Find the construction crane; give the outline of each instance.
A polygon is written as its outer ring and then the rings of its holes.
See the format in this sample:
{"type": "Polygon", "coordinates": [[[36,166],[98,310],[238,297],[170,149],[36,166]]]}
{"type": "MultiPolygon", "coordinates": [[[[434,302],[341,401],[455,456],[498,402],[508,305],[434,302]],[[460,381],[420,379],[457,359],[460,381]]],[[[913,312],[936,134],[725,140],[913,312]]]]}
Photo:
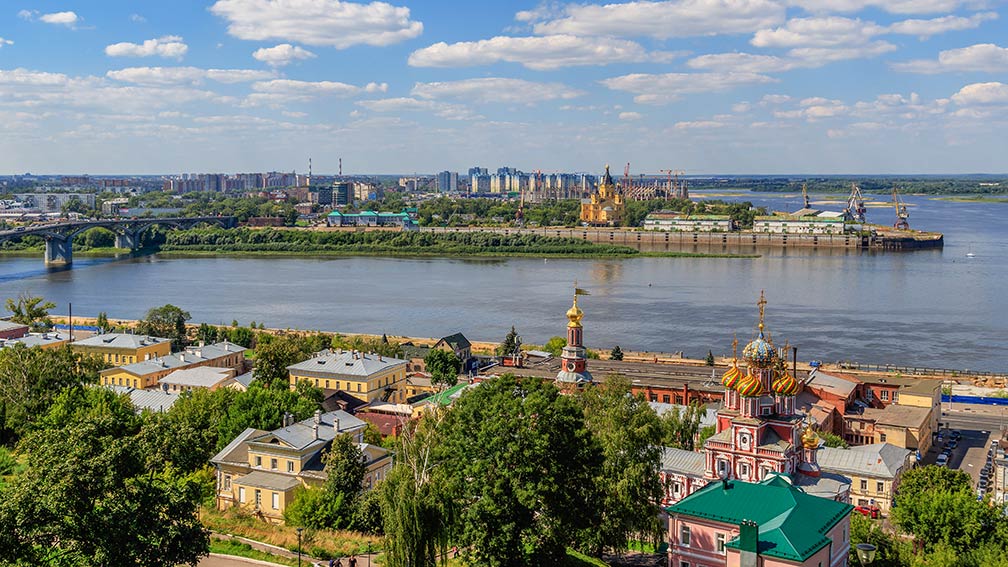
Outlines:
{"type": "Polygon", "coordinates": [[[520,195],[520,203],[515,215],[515,225],[518,227],[524,227],[524,200],[525,192],[524,188],[521,188],[520,195]]]}
{"type": "Polygon", "coordinates": [[[632,193],[632,184],[630,178],[630,162],[627,162],[624,169],[623,182],[623,190],[624,194],[632,193]]]}
{"type": "Polygon", "coordinates": [[[676,186],[676,193],[679,198],[685,199],[689,198],[686,179],[685,178],[685,170],[675,170],[673,173],[675,177],[676,186]],[[679,176],[683,176],[681,180],[679,176]]]}
{"type": "Polygon", "coordinates": [[[860,190],[856,183],[851,182],[851,192],[848,198],[846,207],[843,212],[846,220],[862,223],[866,223],[866,208],[864,204],[864,200],[860,190]]]}
{"type": "Polygon", "coordinates": [[[805,209],[811,209],[809,197],[807,191],[807,184],[803,183],[802,187],[803,207],[805,209]]]}
{"type": "Polygon", "coordinates": [[[899,197],[896,187],[894,186],[892,191],[893,201],[897,219],[893,226],[899,230],[909,230],[908,217],[909,215],[906,206],[899,197]]]}

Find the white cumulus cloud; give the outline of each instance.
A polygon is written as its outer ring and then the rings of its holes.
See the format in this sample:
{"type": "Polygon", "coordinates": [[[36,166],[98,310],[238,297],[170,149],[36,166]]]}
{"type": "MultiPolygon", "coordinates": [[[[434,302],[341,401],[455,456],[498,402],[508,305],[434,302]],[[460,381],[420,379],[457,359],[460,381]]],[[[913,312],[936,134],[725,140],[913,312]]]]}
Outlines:
{"type": "Polygon", "coordinates": [[[485,40],[453,43],[440,42],[413,52],[408,59],[409,65],[416,67],[458,67],[493,64],[499,62],[517,63],[534,70],[548,70],[571,66],[600,65],[622,62],[637,62],[653,60],[666,60],[675,55],[662,52],[650,53],[636,42],[613,38],[589,38],[563,34],[547,36],[519,37],[500,36],[485,40]]]}
{"type": "Polygon", "coordinates": [[[618,119],[625,121],[634,121],[639,120],[644,117],[641,113],[632,111],[628,111],[624,112],[620,112],[618,115],[618,119]]]}
{"type": "Polygon", "coordinates": [[[11,40],[6,39],[2,37],[0,37],[0,47],[2,47],[5,45],[11,45],[15,43],[11,40]]]}
{"type": "Polygon", "coordinates": [[[930,19],[909,19],[893,23],[887,29],[891,33],[907,35],[913,35],[925,38],[950,31],[957,31],[978,28],[983,22],[998,19],[998,14],[994,12],[982,12],[966,17],[952,15],[930,19]]]}
{"type": "Polygon", "coordinates": [[[532,26],[536,34],[568,34],[590,36],[623,36],[634,37],[647,36],[661,39],[751,32],[783,22],[785,15],[785,5],[775,0],[670,0],[666,1],[637,1],[615,4],[568,4],[557,15],[550,10],[519,12],[518,19],[522,21],[540,20],[532,26]]]}
{"type": "Polygon", "coordinates": [[[146,40],[141,44],[122,42],[109,45],[105,47],[105,55],[112,57],[147,57],[156,56],[168,58],[181,58],[188,52],[188,46],[183,42],[183,38],[178,36],[164,36],[159,38],[146,40]]]}
{"type": "Polygon", "coordinates": [[[348,97],[363,93],[374,93],[387,92],[388,84],[371,82],[362,87],[356,85],[334,81],[309,81],[285,79],[272,79],[274,80],[256,82],[252,84],[253,93],[247,96],[242,104],[246,106],[258,106],[262,105],[277,106],[294,102],[308,102],[315,99],[328,96],[341,97],[348,97]]]}
{"type": "Polygon", "coordinates": [[[559,83],[543,83],[519,79],[491,77],[442,82],[416,83],[411,92],[414,96],[426,99],[458,99],[480,103],[507,103],[532,104],[545,101],[575,98],[584,94],[583,92],[559,83]]]}
{"type": "Polygon", "coordinates": [[[273,76],[272,72],[257,70],[235,69],[205,69],[194,67],[133,67],[117,70],[111,70],[106,73],[106,77],[119,81],[147,85],[200,84],[206,80],[229,84],[263,80],[273,76]]]}
{"type": "Polygon", "coordinates": [[[739,86],[775,82],[772,77],[756,73],[735,72],[725,73],[701,73],[631,74],[601,80],[602,84],[610,89],[634,94],[634,101],[643,104],[666,104],[679,99],[680,95],[710,92],[718,92],[730,90],[739,86]]]}
{"type": "Polygon", "coordinates": [[[892,64],[892,68],[898,71],[925,74],[933,74],[945,72],[975,72],[1008,73],[1008,49],[997,45],[989,44],[977,44],[966,47],[941,51],[937,60],[917,60],[892,64]]]}
{"type": "Polygon", "coordinates": [[[957,104],[964,106],[978,104],[1008,104],[1008,85],[1000,82],[987,82],[970,84],[963,87],[956,93],[950,99],[957,104]]]}
{"type": "Polygon", "coordinates": [[[261,61],[273,66],[285,66],[297,60],[311,59],[317,57],[314,53],[298,46],[294,46],[285,43],[268,48],[261,48],[253,52],[253,57],[257,60],[261,61]]]}
{"type": "Polygon", "coordinates": [[[926,14],[950,12],[962,6],[971,7],[981,7],[986,3],[981,0],[788,0],[790,5],[800,7],[809,12],[816,13],[851,13],[858,12],[867,8],[877,8],[893,14],[926,14]]]}
{"type": "Polygon", "coordinates": [[[62,11],[64,12],[59,12],[44,14],[39,17],[40,21],[50,24],[72,26],[79,21],[78,15],[72,11],[62,11]]]}
{"type": "Polygon", "coordinates": [[[228,34],[246,40],[278,40],[295,41],[309,45],[329,46],[341,49],[356,45],[385,46],[420,36],[424,24],[410,19],[410,8],[396,6],[383,2],[357,3],[338,0],[217,0],[210,8],[211,12],[228,21],[228,34]]]}

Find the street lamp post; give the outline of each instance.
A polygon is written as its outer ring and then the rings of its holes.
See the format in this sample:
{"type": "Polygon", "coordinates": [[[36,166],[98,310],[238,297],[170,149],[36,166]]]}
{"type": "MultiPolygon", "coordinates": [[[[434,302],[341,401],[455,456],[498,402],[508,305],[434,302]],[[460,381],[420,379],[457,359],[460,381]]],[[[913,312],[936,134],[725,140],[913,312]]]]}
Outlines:
{"type": "Polygon", "coordinates": [[[371,567],[371,561],[370,563],[371,555],[371,545],[370,541],[368,542],[367,543],[367,560],[368,562],[367,567],[371,567]]]}
{"type": "Polygon", "coordinates": [[[299,526],[296,530],[298,541],[298,567],[301,567],[302,551],[302,544],[301,546],[303,528],[299,526]]]}
{"type": "Polygon", "coordinates": [[[874,561],[877,549],[874,545],[867,543],[860,543],[855,546],[858,559],[862,566],[866,567],[872,564],[874,561]]]}

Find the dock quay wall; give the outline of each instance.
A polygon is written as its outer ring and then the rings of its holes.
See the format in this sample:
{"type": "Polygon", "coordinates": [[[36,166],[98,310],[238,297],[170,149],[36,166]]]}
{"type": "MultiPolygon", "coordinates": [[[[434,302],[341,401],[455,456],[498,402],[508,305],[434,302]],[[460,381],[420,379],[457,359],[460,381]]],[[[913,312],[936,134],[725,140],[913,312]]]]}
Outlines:
{"type": "Polygon", "coordinates": [[[515,227],[425,227],[420,230],[436,233],[489,232],[507,235],[524,234],[585,240],[593,243],[626,246],[645,252],[680,251],[694,248],[705,251],[724,250],[743,252],[754,252],[762,248],[842,249],[851,251],[865,249],[890,250],[905,250],[942,247],[943,243],[941,236],[924,239],[911,236],[864,236],[857,234],[783,234],[740,231],[736,232],[702,232],[637,230],[620,228],[580,227],[576,228],[556,227],[519,228],[515,227]]]}

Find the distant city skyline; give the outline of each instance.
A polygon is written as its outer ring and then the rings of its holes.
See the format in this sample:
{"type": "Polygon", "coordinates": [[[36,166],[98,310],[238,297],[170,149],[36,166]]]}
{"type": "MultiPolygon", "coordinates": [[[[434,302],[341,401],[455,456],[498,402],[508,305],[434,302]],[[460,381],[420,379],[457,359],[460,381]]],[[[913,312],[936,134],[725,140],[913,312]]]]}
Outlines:
{"type": "Polygon", "coordinates": [[[508,164],[526,171],[600,173],[608,162],[618,175],[629,161],[632,175],[679,168],[688,174],[947,174],[1004,172],[1008,121],[1008,13],[1005,0],[683,0],[610,3],[417,1],[349,2],[338,0],[194,0],[139,4],[125,0],[46,0],[6,4],[0,15],[0,174],[171,174],[186,172],[306,171],[310,155],[316,171],[352,175],[464,172],[475,165],[492,169],[508,164]]]}

